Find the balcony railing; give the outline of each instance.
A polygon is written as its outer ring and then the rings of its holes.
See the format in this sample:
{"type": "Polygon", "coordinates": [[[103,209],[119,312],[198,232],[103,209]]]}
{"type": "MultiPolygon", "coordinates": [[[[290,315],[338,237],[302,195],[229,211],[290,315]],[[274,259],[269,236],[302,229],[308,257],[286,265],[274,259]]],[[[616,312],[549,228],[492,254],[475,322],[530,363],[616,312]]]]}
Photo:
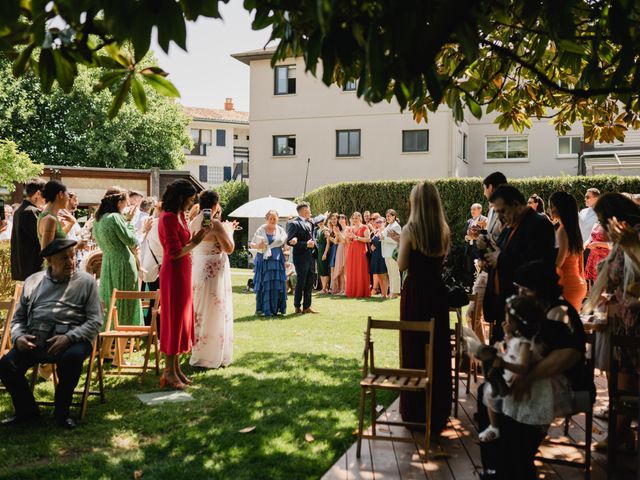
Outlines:
{"type": "Polygon", "coordinates": [[[198,143],[194,145],[194,146],[188,153],[189,155],[198,156],[206,156],[207,154],[207,144],[203,143],[198,143]]]}

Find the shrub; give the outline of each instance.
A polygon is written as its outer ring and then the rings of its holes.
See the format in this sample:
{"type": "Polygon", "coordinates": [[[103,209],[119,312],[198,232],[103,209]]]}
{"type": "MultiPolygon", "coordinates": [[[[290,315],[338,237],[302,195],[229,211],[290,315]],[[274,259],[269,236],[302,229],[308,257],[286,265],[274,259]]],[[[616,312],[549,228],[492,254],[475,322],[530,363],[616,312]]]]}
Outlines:
{"type": "MultiPolygon", "coordinates": [[[[404,181],[346,182],[323,186],[307,194],[306,200],[310,202],[314,212],[330,211],[344,213],[348,215],[355,211],[371,210],[383,214],[389,207],[397,210],[402,224],[409,216],[409,193],[418,180],[406,180],[404,181]]],[[[579,205],[583,205],[586,188],[596,187],[602,192],[640,192],[640,176],[617,176],[603,175],[590,176],[537,177],[509,180],[527,196],[536,193],[544,199],[546,206],[551,193],[559,190],[566,191],[574,195],[579,205]]],[[[483,203],[485,215],[489,207],[482,190],[481,178],[451,178],[435,180],[441,196],[448,221],[452,230],[454,242],[462,242],[464,238],[464,225],[469,216],[469,207],[474,203],[483,203]]]]}
{"type": "Polygon", "coordinates": [[[12,279],[11,273],[10,252],[10,241],[0,241],[0,299],[10,299],[14,293],[15,283],[12,279]]]}
{"type": "Polygon", "coordinates": [[[230,264],[231,268],[249,268],[249,253],[245,246],[241,248],[236,250],[229,256],[230,264]]]}
{"type": "MultiPolygon", "coordinates": [[[[247,184],[239,181],[228,181],[215,188],[220,197],[220,203],[224,219],[227,219],[227,214],[249,201],[249,189],[247,184]]],[[[246,245],[248,242],[248,219],[242,218],[238,220],[242,229],[239,233],[239,239],[236,235],[236,243],[239,245],[246,245]]]]}

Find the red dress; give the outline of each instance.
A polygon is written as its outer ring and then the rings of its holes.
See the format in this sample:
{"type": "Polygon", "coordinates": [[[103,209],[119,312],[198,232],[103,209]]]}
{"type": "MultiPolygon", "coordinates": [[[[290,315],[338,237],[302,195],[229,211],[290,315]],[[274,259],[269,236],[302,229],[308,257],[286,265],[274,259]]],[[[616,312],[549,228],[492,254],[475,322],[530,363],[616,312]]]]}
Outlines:
{"type": "Polygon", "coordinates": [[[194,334],[194,316],[192,290],[191,254],[175,259],[171,258],[177,255],[188,242],[191,236],[184,213],[175,214],[170,212],[162,212],[160,216],[158,230],[160,241],[163,247],[163,259],[159,274],[160,284],[160,303],[161,307],[160,324],[160,350],[167,355],[174,355],[189,352],[195,339],[194,334]]]}
{"type": "MultiPolygon", "coordinates": [[[[610,254],[610,248],[591,248],[589,251],[585,268],[585,278],[588,280],[595,281],[597,277],[597,267],[601,261],[605,259],[610,254]]],[[[608,242],[609,240],[606,232],[600,224],[596,224],[591,232],[589,243],[604,242],[608,242]]]]}
{"type": "MultiPolygon", "coordinates": [[[[362,242],[353,240],[350,245],[347,252],[347,272],[345,293],[347,297],[356,298],[361,298],[370,297],[371,293],[370,288],[370,281],[368,269],[368,263],[366,255],[366,244],[362,242]]],[[[356,237],[364,237],[364,233],[367,229],[367,225],[361,225],[355,233],[356,237]]]]}

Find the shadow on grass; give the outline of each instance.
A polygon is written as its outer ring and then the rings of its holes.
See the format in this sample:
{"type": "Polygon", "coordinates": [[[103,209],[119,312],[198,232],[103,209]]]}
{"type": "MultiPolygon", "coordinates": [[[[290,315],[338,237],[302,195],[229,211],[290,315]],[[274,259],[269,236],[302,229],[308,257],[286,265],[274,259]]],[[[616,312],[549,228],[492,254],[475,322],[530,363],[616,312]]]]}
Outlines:
{"type": "MultiPolygon", "coordinates": [[[[146,478],[181,478],[187,474],[192,478],[319,478],[354,441],[353,433],[356,423],[361,362],[354,359],[299,353],[285,354],[254,352],[243,356],[229,368],[221,370],[193,371],[192,376],[196,384],[188,391],[195,397],[193,402],[150,407],[142,405],[133,395],[142,391],[154,391],[150,384],[158,379],[150,376],[143,388],[135,379],[107,379],[107,405],[91,402],[85,423],[74,432],[65,432],[49,427],[25,431],[6,429],[0,463],[0,477],[10,478],[132,478],[134,470],[141,470],[146,478]],[[256,426],[254,432],[242,434],[237,431],[248,426],[256,426]],[[315,437],[312,441],[305,440],[306,433],[315,437]]],[[[379,401],[386,404],[393,400],[390,396],[379,401]]]]}

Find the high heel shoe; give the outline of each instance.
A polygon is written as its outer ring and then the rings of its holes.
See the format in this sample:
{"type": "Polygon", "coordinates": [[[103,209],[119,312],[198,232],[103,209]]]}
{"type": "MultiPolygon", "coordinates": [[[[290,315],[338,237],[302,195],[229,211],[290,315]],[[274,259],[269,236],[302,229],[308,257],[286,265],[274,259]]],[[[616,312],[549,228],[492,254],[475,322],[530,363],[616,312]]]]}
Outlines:
{"type": "Polygon", "coordinates": [[[172,388],[176,390],[185,390],[187,386],[182,381],[178,380],[171,380],[167,377],[166,373],[163,373],[160,379],[160,388],[172,388]]]}

